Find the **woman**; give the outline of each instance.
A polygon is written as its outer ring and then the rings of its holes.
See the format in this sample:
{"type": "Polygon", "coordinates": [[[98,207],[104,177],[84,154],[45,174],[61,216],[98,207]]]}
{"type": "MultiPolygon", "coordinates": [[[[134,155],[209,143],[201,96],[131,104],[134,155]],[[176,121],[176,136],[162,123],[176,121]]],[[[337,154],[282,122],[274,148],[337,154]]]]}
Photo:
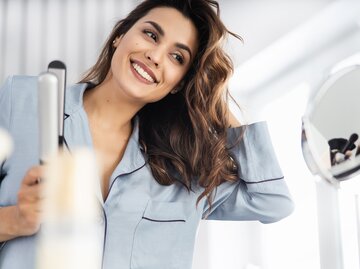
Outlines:
{"type": "MultiPolygon", "coordinates": [[[[292,202],[272,148],[265,123],[253,124],[244,129],[228,110],[226,84],[232,71],[232,63],[221,47],[221,42],[229,33],[214,10],[219,7],[216,1],[206,0],[146,0],[135,8],[127,17],[116,24],[98,60],[81,82],[68,89],[67,94],[65,120],[65,139],[70,150],[83,145],[93,147],[102,164],[101,186],[104,217],[100,223],[104,239],[103,268],[191,268],[193,247],[198,224],[201,219],[242,220],[258,220],[265,223],[277,221],[286,216],[292,211],[292,202]]],[[[43,184],[36,184],[38,178],[42,176],[41,167],[32,167],[38,162],[36,119],[36,78],[22,77],[11,77],[0,92],[0,127],[7,128],[14,138],[17,149],[2,167],[2,173],[7,172],[0,187],[0,241],[6,242],[0,253],[0,268],[30,268],[34,261],[34,244],[39,226],[40,202],[39,193],[43,184]]]]}

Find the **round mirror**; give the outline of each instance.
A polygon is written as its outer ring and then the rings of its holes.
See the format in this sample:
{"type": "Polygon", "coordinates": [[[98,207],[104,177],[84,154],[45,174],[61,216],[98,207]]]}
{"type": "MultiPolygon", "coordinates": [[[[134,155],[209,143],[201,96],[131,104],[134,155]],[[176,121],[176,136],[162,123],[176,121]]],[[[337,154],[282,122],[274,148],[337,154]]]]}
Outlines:
{"type": "Polygon", "coordinates": [[[303,155],[308,166],[313,174],[318,174],[332,183],[337,184],[341,181],[346,180],[360,173],[360,122],[359,118],[360,114],[360,66],[352,66],[336,73],[328,78],[315,95],[309,102],[303,119],[302,142],[303,155]]]}

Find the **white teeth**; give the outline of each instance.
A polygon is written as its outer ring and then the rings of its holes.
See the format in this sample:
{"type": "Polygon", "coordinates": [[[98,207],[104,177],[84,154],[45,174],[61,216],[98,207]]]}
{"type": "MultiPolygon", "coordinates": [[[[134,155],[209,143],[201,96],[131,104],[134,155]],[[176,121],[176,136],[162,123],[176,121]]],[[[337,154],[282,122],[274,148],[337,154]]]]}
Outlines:
{"type": "Polygon", "coordinates": [[[138,74],[148,81],[153,83],[155,82],[153,78],[143,69],[137,64],[136,63],[132,63],[132,65],[138,74]]]}

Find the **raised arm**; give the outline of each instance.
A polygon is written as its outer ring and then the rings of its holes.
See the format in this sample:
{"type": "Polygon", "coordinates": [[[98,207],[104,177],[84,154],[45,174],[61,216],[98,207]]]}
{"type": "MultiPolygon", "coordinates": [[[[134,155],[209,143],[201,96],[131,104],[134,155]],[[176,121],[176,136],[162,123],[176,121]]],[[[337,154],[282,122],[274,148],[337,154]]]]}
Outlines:
{"type": "Polygon", "coordinates": [[[239,144],[231,149],[230,153],[238,165],[238,181],[234,183],[224,183],[218,187],[211,211],[208,205],[205,206],[203,217],[209,216],[206,219],[221,220],[257,220],[266,223],[275,222],[289,215],[293,210],[293,203],[273,149],[267,127],[266,122],[261,122],[241,127],[228,129],[228,140],[230,145],[235,142],[238,137],[242,135],[242,137],[239,144]]]}

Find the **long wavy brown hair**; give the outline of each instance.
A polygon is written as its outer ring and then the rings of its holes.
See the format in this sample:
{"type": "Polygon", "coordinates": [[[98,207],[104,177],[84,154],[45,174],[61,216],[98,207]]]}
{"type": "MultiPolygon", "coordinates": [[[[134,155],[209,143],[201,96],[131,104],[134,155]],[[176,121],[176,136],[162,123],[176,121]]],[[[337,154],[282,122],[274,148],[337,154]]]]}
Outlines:
{"type": "Polygon", "coordinates": [[[171,7],[176,9],[193,22],[198,31],[198,51],[190,68],[182,80],[182,89],[177,93],[168,95],[158,102],[146,104],[137,114],[139,121],[139,141],[148,156],[148,163],[157,182],[163,185],[170,185],[176,183],[182,184],[188,191],[192,191],[194,185],[202,187],[203,191],[197,200],[197,204],[202,198],[206,197],[211,207],[215,188],[225,181],[236,181],[238,167],[229,154],[229,147],[227,143],[228,113],[228,102],[230,95],[227,88],[227,82],[233,71],[233,65],[231,60],[222,48],[223,41],[230,34],[241,40],[239,36],[229,31],[221,21],[219,5],[216,1],[210,0],[146,0],[141,3],[125,18],[116,23],[96,63],[88,72],[81,81],[99,84],[105,80],[111,65],[111,59],[115,50],[112,43],[117,37],[124,34],[140,19],[152,9],[158,7],[171,7]]]}

